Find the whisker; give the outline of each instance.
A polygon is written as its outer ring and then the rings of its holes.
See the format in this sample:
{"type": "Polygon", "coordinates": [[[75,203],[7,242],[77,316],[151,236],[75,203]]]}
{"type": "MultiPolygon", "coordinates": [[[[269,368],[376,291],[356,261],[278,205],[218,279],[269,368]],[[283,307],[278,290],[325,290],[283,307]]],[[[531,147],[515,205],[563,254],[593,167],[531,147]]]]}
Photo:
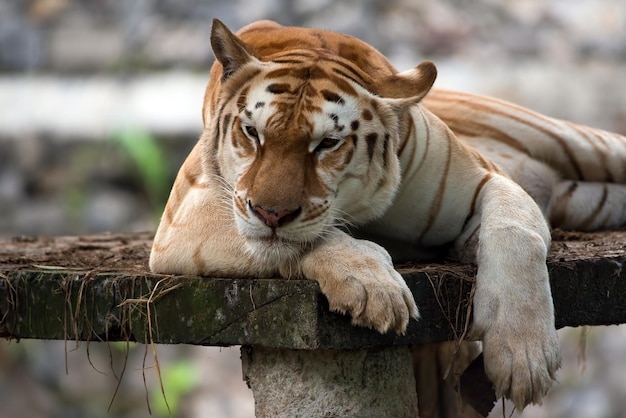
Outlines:
{"type": "Polygon", "coordinates": [[[359,223],[354,216],[350,213],[341,208],[340,202],[337,202],[340,204],[336,204],[331,207],[331,217],[335,222],[339,222],[343,226],[355,227],[359,223]]]}
{"type": "Polygon", "coordinates": [[[223,193],[217,193],[216,200],[215,202],[219,210],[224,211],[230,221],[234,218],[232,197],[234,192],[233,186],[229,183],[222,177],[216,174],[211,174],[210,177],[215,182],[219,189],[223,193]]]}
{"type": "Polygon", "coordinates": [[[356,117],[360,117],[360,111],[355,109],[344,109],[336,113],[338,116],[346,114],[348,114],[351,116],[356,117]]]}

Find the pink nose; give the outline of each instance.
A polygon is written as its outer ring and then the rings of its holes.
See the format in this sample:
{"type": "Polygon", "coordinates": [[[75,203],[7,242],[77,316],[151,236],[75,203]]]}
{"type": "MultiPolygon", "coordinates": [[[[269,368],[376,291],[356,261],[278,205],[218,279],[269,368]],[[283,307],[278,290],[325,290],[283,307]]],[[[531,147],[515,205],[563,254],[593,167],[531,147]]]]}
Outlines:
{"type": "Polygon", "coordinates": [[[286,224],[292,221],[299,215],[301,211],[300,207],[294,210],[287,210],[277,211],[273,209],[266,209],[259,206],[253,206],[249,201],[249,206],[253,211],[256,216],[267,226],[273,229],[286,224]]]}

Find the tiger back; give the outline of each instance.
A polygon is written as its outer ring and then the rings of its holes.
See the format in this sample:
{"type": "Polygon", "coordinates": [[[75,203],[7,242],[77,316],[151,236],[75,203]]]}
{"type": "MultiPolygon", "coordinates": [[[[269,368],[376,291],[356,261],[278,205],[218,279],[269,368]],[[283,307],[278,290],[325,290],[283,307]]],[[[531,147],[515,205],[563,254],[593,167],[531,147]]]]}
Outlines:
{"type": "MultiPolygon", "coordinates": [[[[553,383],[560,359],[545,257],[551,242],[547,219],[555,213],[567,222],[579,215],[568,209],[586,185],[562,175],[558,165],[541,162],[542,144],[534,138],[526,138],[524,129],[510,130],[512,120],[521,123],[512,111],[506,118],[493,119],[489,99],[468,95],[464,101],[440,91],[429,92],[437,74],[434,65],[428,62],[399,74],[376,49],[354,38],[327,30],[283,27],[263,20],[232,34],[220,21],[214,21],[211,42],[217,61],[212,67],[204,101],[202,135],[178,174],[154,240],[149,265],[154,272],[257,277],[305,277],[318,282],[332,310],[349,314],[356,325],[403,333],[410,318],[419,318],[416,304],[402,277],[395,271],[389,252],[375,242],[393,241],[411,252],[423,247],[451,245],[459,257],[478,264],[474,305],[473,334],[483,342],[485,369],[498,395],[510,398],[518,408],[540,400],[553,383]],[[510,152],[511,138],[524,147],[510,152]],[[533,175],[525,176],[523,167],[534,169],[533,175]],[[493,132],[512,132],[510,138],[493,132]],[[475,130],[477,124],[491,129],[475,130]]],[[[621,191],[607,186],[607,198],[596,205],[616,213],[621,191]]],[[[548,127],[549,135],[568,144],[571,138],[548,127]]],[[[594,216],[603,227],[607,218],[600,208],[594,216]]],[[[612,216],[610,225],[624,223],[623,214],[612,216]]]]}
{"type": "Polygon", "coordinates": [[[454,131],[455,135],[493,161],[528,192],[543,210],[552,227],[572,230],[589,231],[622,228],[626,222],[626,139],[623,135],[545,116],[525,108],[493,98],[453,91],[434,89],[423,102],[454,131]]]}

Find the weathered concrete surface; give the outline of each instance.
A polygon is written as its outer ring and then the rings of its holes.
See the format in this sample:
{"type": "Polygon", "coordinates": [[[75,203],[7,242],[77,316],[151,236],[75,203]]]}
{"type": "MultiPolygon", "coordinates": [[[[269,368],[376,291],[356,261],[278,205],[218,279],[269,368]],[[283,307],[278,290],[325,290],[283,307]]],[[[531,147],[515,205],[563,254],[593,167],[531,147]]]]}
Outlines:
{"type": "MultiPolygon", "coordinates": [[[[329,312],[327,302],[315,281],[272,279],[265,280],[208,278],[151,275],[146,268],[150,236],[129,234],[43,239],[19,239],[0,242],[0,336],[12,338],[124,340],[211,345],[261,345],[269,347],[302,349],[343,348],[427,343],[459,338],[467,329],[468,304],[475,271],[473,266],[450,263],[405,266],[400,269],[420,308],[422,320],[410,322],[406,336],[381,335],[372,330],[352,327],[348,317],[329,312]],[[147,325],[151,325],[152,333],[147,332],[147,325]],[[147,314],[150,306],[150,324],[147,314]]],[[[548,261],[554,298],[557,327],[626,323],[626,270],[622,269],[626,256],[626,232],[598,234],[579,234],[575,236],[557,236],[548,261]]]]}
{"type": "Polygon", "coordinates": [[[330,418],[373,417],[414,418],[417,407],[415,381],[413,377],[411,352],[408,347],[383,347],[353,350],[291,350],[249,346],[241,348],[244,377],[253,392],[255,401],[255,415],[259,418],[325,417],[330,418]]]}
{"type": "Polygon", "coordinates": [[[45,270],[20,270],[4,271],[0,270],[0,336],[15,338],[98,340],[128,340],[141,342],[178,343],[205,345],[259,345],[294,349],[343,348],[407,344],[447,340],[462,332],[468,292],[471,284],[451,275],[439,279],[435,273],[412,272],[405,275],[419,303],[424,320],[411,322],[407,335],[381,334],[369,329],[352,327],[349,317],[329,312],[327,303],[316,282],[305,280],[268,279],[264,280],[204,278],[184,276],[157,276],[132,272],[121,273],[45,270]]]}

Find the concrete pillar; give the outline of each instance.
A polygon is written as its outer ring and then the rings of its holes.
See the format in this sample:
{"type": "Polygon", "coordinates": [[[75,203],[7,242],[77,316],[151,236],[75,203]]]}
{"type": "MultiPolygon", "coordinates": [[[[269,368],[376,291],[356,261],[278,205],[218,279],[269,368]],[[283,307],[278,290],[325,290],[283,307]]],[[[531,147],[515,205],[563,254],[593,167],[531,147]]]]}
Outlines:
{"type": "Polygon", "coordinates": [[[334,418],[363,417],[392,418],[417,417],[417,401],[410,349],[405,346],[382,347],[351,350],[308,350],[276,349],[257,346],[243,346],[241,350],[244,378],[254,393],[256,418],[297,417],[334,418]]]}

